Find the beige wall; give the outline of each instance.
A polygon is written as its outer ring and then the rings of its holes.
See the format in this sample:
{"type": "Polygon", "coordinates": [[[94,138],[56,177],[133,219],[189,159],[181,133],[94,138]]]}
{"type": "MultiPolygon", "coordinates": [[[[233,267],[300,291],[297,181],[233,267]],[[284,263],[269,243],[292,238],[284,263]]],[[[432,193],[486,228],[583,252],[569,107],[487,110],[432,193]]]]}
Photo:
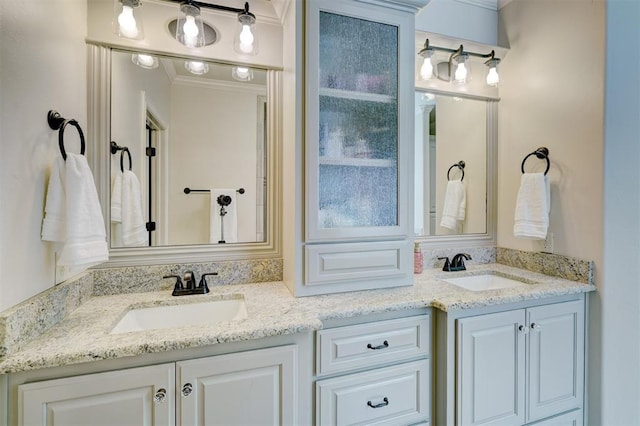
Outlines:
{"type": "MultiPolygon", "coordinates": [[[[603,172],[603,153],[605,34],[605,2],[586,0],[563,1],[551,0],[515,0],[500,10],[499,31],[501,44],[507,43],[511,49],[501,66],[501,80],[499,111],[498,246],[531,251],[541,251],[542,242],[515,239],[512,234],[514,207],[520,176],[520,164],[525,155],[542,145],[550,149],[551,212],[549,232],[554,233],[555,253],[595,261],[598,292],[590,296],[588,335],[587,389],[588,409],[585,413],[589,425],[633,424],[612,420],[632,418],[637,409],[623,408],[617,401],[628,392],[615,384],[607,392],[602,389],[604,379],[603,370],[627,371],[630,366],[619,366],[615,356],[605,359],[603,347],[604,325],[620,309],[612,305],[609,315],[603,311],[602,290],[612,285],[603,282],[604,238],[603,215],[604,187],[603,172]],[[606,420],[602,408],[605,399],[623,410],[612,410],[606,420]]],[[[534,159],[527,163],[527,170],[536,171],[545,163],[534,159]]],[[[620,334],[620,328],[611,331],[611,336],[620,334]]]]}
{"type": "Polygon", "coordinates": [[[243,188],[247,191],[242,195],[231,195],[236,206],[238,229],[238,242],[256,241],[256,185],[257,153],[256,148],[258,104],[258,93],[221,88],[208,88],[202,85],[173,84],[172,91],[170,140],[184,143],[169,143],[169,169],[171,174],[169,189],[169,244],[209,244],[210,226],[210,195],[204,194],[184,195],[183,190],[186,186],[195,189],[228,188],[243,188]]]}
{"type": "MultiPolygon", "coordinates": [[[[46,116],[49,109],[55,109],[68,118],[75,118],[86,131],[86,51],[84,40],[86,29],[86,3],[81,0],[31,0],[27,1],[0,1],[0,86],[2,93],[0,97],[1,112],[0,139],[0,254],[0,312],[54,285],[55,280],[54,253],[51,244],[42,242],[40,236],[44,207],[46,185],[51,165],[58,154],[58,135],[47,126],[46,116]]],[[[79,152],[77,138],[72,128],[65,133],[71,152],[79,152]]],[[[87,151],[94,148],[88,140],[87,151]]]]}
{"type": "MultiPolygon", "coordinates": [[[[518,239],[513,236],[514,207],[520,179],[520,167],[523,157],[542,145],[550,149],[551,210],[549,231],[555,234],[555,253],[593,260],[600,266],[602,258],[603,142],[604,62],[604,2],[596,1],[516,0],[500,11],[501,34],[512,48],[500,66],[502,79],[500,88],[499,123],[498,246],[531,251],[541,251],[542,242],[518,239]]],[[[531,159],[527,161],[527,170],[532,171],[544,165],[543,161],[531,159]]]]}
{"type": "MultiPolygon", "coordinates": [[[[437,96],[436,121],[436,235],[485,233],[487,228],[486,214],[487,210],[486,151],[487,145],[486,112],[486,102],[469,99],[458,99],[448,96],[437,96]],[[450,167],[461,160],[465,162],[464,179],[466,190],[466,209],[465,220],[460,223],[461,229],[455,232],[440,226],[444,199],[447,183],[447,172],[450,167]]],[[[458,168],[453,168],[450,174],[452,180],[457,179],[462,176],[458,168]]]]}

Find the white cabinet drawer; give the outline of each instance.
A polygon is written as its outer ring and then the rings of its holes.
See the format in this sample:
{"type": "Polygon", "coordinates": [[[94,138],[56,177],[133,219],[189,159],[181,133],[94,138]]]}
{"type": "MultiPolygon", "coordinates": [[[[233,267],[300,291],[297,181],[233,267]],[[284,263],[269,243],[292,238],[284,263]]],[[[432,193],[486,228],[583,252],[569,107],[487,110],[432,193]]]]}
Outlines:
{"type": "Polygon", "coordinates": [[[316,385],[317,411],[317,425],[405,425],[428,421],[430,416],[429,371],[429,360],[425,359],[403,364],[345,376],[317,381],[316,385]]]}
{"type": "Polygon", "coordinates": [[[355,280],[381,280],[401,277],[405,277],[410,274],[411,246],[409,240],[379,242],[308,245],[305,248],[306,278],[305,283],[309,286],[320,285],[333,282],[347,282],[355,280]]]}
{"type": "Polygon", "coordinates": [[[321,330],[317,334],[317,363],[316,370],[318,375],[322,375],[378,365],[389,362],[400,362],[418,357],[429,357],[431,317],[427,314],[419,316],[321,330]]]}

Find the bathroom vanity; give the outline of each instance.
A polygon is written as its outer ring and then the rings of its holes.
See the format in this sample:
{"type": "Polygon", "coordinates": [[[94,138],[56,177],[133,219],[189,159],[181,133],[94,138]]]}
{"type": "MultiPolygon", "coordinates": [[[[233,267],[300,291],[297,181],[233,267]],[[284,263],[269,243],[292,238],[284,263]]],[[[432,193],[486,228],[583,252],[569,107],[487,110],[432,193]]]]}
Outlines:
{"type": "Polygon", "coordinates": [[[281,282],[215,286],[209,295],[172,297],[168,291],[98,296],[91,298],[40,337],[0,362],[2,392],[8,394],[7,424],[65,424],[65,418],[87,418],[96,425],[115,412],[123,423],[150,424],[199,424],[214,416],[213,424],[245,423],[258,424],[358,424],[379,421],[385,424],[531,424],[563,416],[580,420],[584,403],[584,359],[585,293],[595,289],[592,285],[551,277],[499,264],[473,265],[466,272],[450,273],[431,269],[416,278],[415,286],[295,298],[281,282]],[[145,307],[220,301],[240,298],[246,306],[247,318],[202,323],[198,325],[119,333],[111,332],[126,312],[145,307]],[[523,282],[522,286],[475,292],[447,282],[449,274],[466,275],[495,274],[523,282]]]}

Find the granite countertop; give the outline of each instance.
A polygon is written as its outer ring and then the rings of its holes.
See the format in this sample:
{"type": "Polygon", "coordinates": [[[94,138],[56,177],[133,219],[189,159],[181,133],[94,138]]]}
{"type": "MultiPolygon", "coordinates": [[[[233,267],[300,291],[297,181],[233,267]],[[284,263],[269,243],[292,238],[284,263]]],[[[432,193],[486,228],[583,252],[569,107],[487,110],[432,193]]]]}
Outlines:
{"type": "Polygon", "coordinates": [[[426,270],[422,275],[416,275],[413,286],[335,294],[300,298],[294,298],[282,282],[214,286],[209,294],[174,298],[169,291],[99,296],[92,297],[72,312],[63,320],[19,351],[0,361],[0,373],[8,373],[159,352],[305,332],[321,329],[323,320],[357,317],[363,315],[428,307],[432,307],[445,311],[455,311],[564,295],[594,291],[596,286],[540,274],[499,264],[469,265],[467,272],[444,272],[439,269],[426,270]],[[144,306],[190,303],[240,297],[244,299],[248,315],[245,319],[192,326],[116,334],[108,333],[129,309],[144,306]],[[518,278],[530,284],[517,287],[476,292],[467,290],[443,281],[442,277],[476,274],[485,271],[518,278]]]}

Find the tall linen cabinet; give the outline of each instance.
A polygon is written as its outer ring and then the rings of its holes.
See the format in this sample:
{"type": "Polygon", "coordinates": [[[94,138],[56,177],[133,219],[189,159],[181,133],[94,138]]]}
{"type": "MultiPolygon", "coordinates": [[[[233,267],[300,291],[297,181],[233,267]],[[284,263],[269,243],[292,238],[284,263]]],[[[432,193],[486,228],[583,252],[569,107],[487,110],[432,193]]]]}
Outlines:
{"type": "Polygon", "coordinates": [[[285,18],[283,96],[283,224],[284,280],[294,294],[300,296],[407,285],[412,285],[413,162],[414,27],[415,12],[429,1],[307,0],[292,3],[285,18]]]}

